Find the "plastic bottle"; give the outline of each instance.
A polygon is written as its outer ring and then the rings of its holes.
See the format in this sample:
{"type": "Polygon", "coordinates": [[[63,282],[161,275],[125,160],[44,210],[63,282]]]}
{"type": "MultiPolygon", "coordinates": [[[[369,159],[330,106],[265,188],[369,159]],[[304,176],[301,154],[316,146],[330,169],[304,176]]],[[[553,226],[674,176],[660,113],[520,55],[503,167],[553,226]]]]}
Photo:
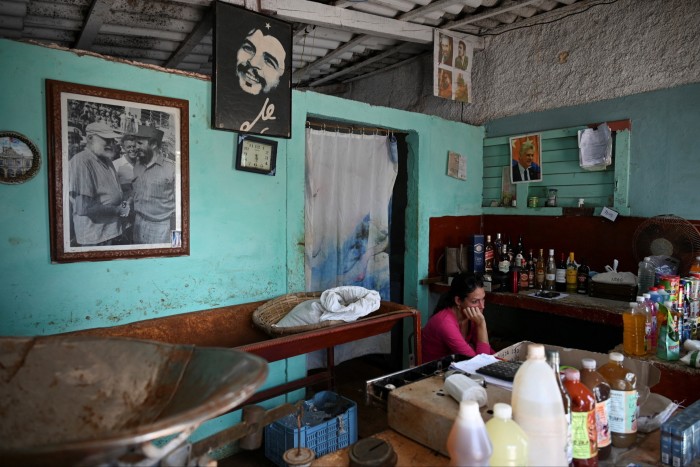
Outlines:
{"type": "MultiPolygon", "coordinates": [[[[670,294],[665,290],[665,286],[664,285],[661,285],[657,286],[657,292],[659,296],[658,302],[656,303],[662,304],[670,300],[670,294]]],[[[657,307],[658,309],[658,304],[657,307]]]]}
{"type": "Polygon", "coordinates": [[[645,346],[645,329],[646,317],[644,313],[638,309],[637,302],[629,302],[629,310],[623,313],[623,347],[624,351],[627,355],[638,356],[646,355],[645,346]]]}
{"type": "Polygon", "coordinates": [[[646,257],[639,263],[638,274],[637,273],[638,281],[638,294],[641,295],[646,292],[652,287],[654,286],[655,278],[655,267],[652,262],[650,257],[646,257]]]}
{"type": "Polygon", "coordinates": [[[560,371],[560,356],[558,350],[546,350],[545,352],[547,362],[552,369],[561,395],[567,425],[566,440],[566,451],[567,465],[571,465],[573,458],[573,447],[572,424],[571,401],[570,395],[563,385],[563,377],[560,371]]]}
{"type": "Polygon", "coordinates": [[[631,371],[623,367],[624,356],[618,352],[610,352],[608,361],[597,370],[606,380],[611,387],[610,408],[610,429],[612,436],[612,446],[620,448],[627,448],[636,442],[637,436],[637,402],[638,396],[636,375],[631,371]]]}
{"type": "Polygon", "coordinates": [[[518,424],[512,418],[512,408],[509,404],[503,403],[496,403],[493,407],[494,415],[486,424],[486,428],[493,447],[493,453],[490,459],[490,465],[495,466],[522,466],[527,465],[528,457],[528,439],[526,434],[518,424]]]}
{"type": "Polygon", "coordinates": [[[580,381],[580,371],[574,368],[566,368],[564,385],[571,397],[572,405],[572,432],[574,448],[573,453],[573,467],[590,467],[598,465],[597,432],[595,414],[595,398],[591,390],[580,381]]]}
{"type": "Polygon", "coordinates": [[[528,452],[528,465],[537,466],[558,466],[567,465],[566,452],[566,421],[560,391],[552,370],[545,360],[545,353],[544,346],[540,344],[529,344],[527,358],[516,374],[513,382],[512,401],[513,418],[527,435],[530,448],[528,452]]]}
{"type": "MultiPolygon", "coordinates": [[[[656,312],[654,302],[652,301],[650,293],[643,294],[645,310],[647,314],[647,326],[649,326],[649,333],[647,341],[647,355],[654,355],[656,352],[656,338],[657,334],[656,323],[656,312]]],[[[646,327],[645,332],[646,334],[646,327]]]]}
{"type": "Polygon", "coordinates": [[[447,450],[450,456],[450,466],[483,466],[488,465],[488,461],[492,454],[492,446],[484,423],[480,413],[478,402],[471,400],[460,401],[459,411],[447,439],[447,450]]]}
{"type": "Polygon", "coordinates": [[[603,376],[596,369],[596,361],[591,358],[584,358],[582,361],[582,368],[580,371],[581,382],[591,390],[596,400],[595,410],[596,412],[596,421],[598,452],[598,460],[606,460],[610,455],[612,449],[610,428],[609,426],[610,396],[611,390],[610,386],[603,376]]]}
{"type": "Polygon", "coordinates": [[[700,256],[697,256],[691,266],[689,271],[689,275],[698,278],[700,278],[700,256]]]}

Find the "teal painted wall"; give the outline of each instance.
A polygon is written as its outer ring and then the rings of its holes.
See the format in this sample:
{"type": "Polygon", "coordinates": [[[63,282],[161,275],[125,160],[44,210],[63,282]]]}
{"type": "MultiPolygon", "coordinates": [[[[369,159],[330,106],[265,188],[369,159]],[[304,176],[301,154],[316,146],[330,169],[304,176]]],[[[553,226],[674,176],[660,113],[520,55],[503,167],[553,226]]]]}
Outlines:
{"type": "Polygon", "coordinates": [[[0,129],[20,132],[36,143],[42,154],[42,166],[36,177],[21,185],[0,185],[0,257],[1,335],[51,334],[92,327],[122,324],[133,321],[270,298],[304,289],[303,241],[304,237],[304,129],[307,115],[389,128],[409,133],[409,205],[407,213],[406,302],[427,312],[428,291],[417,283],[428,269],[428,221],[431,216],[478,214],[480,210],[483,128],[404,111],[379,107],[309,92],[293,92],[293,139],[279,139],[277,174],[274,178],[234,170],[235,133],[212,130],[210,123],[211,81],[23,43],[0,39],[0,61],[6,66],[0,84],[6,96],[1,100],[0,129]],[[186,257],[52,264],[50,260],[48,169],[46,142],[45,78],[185,99],[190,105],[190,209],[191,253],[186,257]],[[448,149],[468,157],[468,181],[461,181],[445,176],[448,149]]]}
{"type": "Polygon", "coordinates": [[[698,201],[697,186],[700,179],[700,146],[697,139],[697,133],[700,126],[700,82],[663,90],[596,102],[589,104],[515,116],[491,121],[486,126],[487,136],[491,137],[570,127],[605,121],[630,119],[632,124],[631,136],[629,186],[630,216],[649,217],[662,214],[673,214],[689,219],[700,220],[700,205],[698,201]]]}

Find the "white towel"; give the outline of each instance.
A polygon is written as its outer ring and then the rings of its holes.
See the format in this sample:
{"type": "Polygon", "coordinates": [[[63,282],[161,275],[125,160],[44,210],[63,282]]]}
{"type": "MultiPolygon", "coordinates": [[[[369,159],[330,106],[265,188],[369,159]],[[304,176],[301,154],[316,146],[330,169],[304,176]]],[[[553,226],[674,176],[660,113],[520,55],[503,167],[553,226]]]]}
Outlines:
{"type": "Polygon", "coordinates": [[[348,322],[353,321],[370,313],[379,309],[381,298],[378,292],[373,290],[369,290],[358,286],[341,286],[324,291],[321,295],[319,302],[312,305],[321,311],[320,321],[333,320],[340,320],[348,322]]]}

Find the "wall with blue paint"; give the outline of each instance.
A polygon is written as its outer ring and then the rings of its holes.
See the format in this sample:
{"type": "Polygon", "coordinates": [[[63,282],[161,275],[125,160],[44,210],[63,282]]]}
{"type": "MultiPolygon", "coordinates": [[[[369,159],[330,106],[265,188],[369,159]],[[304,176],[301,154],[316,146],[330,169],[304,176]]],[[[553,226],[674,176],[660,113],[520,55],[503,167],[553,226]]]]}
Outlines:
{"type": "Polygon", "coordinates": [[[700,145],[697,138],[697,130],[700,126],[700,82],[671,88],[576,106],[520,115],[491,121],[486,125],[487,137],[521,134],[545,130],[570,127],[605,121],[611,121],[627,119],[631,120],[629,183],[630,216],[649,217],[662,214],[673,214],[693,220],[700,219],[700,206],[697,201],[697,186],[700,179],[700,145]]]}

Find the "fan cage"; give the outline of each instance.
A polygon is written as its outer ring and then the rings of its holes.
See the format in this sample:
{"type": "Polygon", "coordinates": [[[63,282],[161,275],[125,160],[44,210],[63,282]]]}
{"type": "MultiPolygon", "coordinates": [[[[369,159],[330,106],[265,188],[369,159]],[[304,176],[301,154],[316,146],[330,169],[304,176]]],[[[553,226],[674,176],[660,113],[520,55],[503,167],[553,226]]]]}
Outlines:
{"type": "Polygon", "coordinates": [[[684,218],[670,214],[651,217],[642,222],[635,231],[633,242],[633,254],[637,261],[641,261],[645,256],[670,256],[679,260],[678,274],[682,276],[687,275],[690,267],[696,256],[700,256],[700,234],[695,226],[684,218]]]}

